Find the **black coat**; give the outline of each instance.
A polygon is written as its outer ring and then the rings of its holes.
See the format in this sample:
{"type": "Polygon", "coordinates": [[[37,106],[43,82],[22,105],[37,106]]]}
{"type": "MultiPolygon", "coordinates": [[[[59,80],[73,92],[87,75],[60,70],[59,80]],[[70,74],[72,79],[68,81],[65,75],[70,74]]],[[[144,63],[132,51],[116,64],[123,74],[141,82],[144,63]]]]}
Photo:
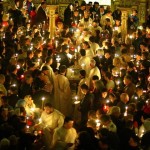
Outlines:
{"type": "Polygon", "coordinates": [[[85,126],[88,119],[88,112],[93,109],[93,105],[94,95],[90,93],[87,93],[84,98],[85,99],[81,100],[80,106],[81,118],[81,123],[84,127],[85,126]]]}
{"type": "Polygon", "coordinates": [[[46,14],[42,7],[40,6],[37,12],[36,19],[36,24],[38,24],[42,23],[43,25],[44,20],[46,23],[47,18],[46,14]]]}

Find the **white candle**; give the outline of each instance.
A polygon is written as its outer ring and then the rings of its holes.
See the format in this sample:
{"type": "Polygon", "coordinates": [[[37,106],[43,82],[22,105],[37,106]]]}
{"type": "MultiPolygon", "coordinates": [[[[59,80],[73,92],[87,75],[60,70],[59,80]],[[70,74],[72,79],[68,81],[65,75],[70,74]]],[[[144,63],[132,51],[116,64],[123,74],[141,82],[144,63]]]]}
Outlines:
{"type": "Polygon", "coordinates": [[[127,112],[128,108],[126,105],[125,110],[124,116],[127,116],[127,112]]]}
{"type": "Polygon", "coordinates": [[[42,111],[44,109],[44,105],[45,97],[42,97],[42,111]]]}
{"type": "Polygon", "coordinates": [[[74,104],[79,104],[81,102],[78,100],[78,96],[75,96],[75,99],[74,104]]]}

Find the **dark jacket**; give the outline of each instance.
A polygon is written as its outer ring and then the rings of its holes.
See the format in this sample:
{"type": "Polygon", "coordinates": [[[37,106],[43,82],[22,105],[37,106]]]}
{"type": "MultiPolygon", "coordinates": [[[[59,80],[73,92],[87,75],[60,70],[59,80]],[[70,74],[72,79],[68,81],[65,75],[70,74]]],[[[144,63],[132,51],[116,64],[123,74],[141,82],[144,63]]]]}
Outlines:
{"type": "Polygon", "coordinates": [[[45,21],[46,23],[47,18],[46,14],[42,7],[40,6],[37,12],[36,20],[36,24],[43,23],[45,21]]]}

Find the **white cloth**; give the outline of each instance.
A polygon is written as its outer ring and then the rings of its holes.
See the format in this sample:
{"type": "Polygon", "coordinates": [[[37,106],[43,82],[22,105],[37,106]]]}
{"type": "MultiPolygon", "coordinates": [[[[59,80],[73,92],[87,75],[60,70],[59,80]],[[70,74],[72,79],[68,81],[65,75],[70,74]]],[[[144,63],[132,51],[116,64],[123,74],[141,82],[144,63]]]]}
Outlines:
{"type": "Polygon", "coordinates": [[[64,117],[62,113],[55,109],[54,110],[52,113],[48,114],[44,111],[43,111],[41,116],[42,126],[44,128],[48,127],[49,128],[53,130],[57,128],[62,126],[64,122],[64,117]]]}
{"type": "Polygon", "coordinates": [[[87,48],[89,49],[86,49],[86,56],[90,58],[93,58],[94,57],[94,53],[92,49],[91,48],[87,48]]]}
{"type": "Polygon", "coordinates": [[[86,71],[87,77],[89,74],[90,60],[90,58],[86,56],[81,57],[78,61],[79,66],[80,65],[82,69],[86,71]]]}
{"type": "Polygon", "coordinates": [[[107,90],[111,90],[112,88],[112,91],[115,87],[115,84],[113,80],[109,80],[106,84],[106,86],[107,90]]]}
{"type": "Polygon", "coordinates": [[[96,75],[99,77],[99,81],[101,78],[101,74],[99,69],[96,65],[95,67],[91,69],[89,75],[89,79],[92,80],[92,78],[95,74],[96,75]]]}
{"type": "MultiPolygon", "coordinates": [[[[53,133],[53,138],[52,145],[53,147],[57,146],[57,144],[61,142],[65,144],[64,145],[68,143],[70,143],[74,144],[77,137],[77,133],[75,129],[74,128],[68,129],[67,129],[62,126],[63,127],[58,128],[60,129],[55,130],[54,135],[53,133]]],[[[72,148],[68,148],[71,150],[72,149],[73,150],[73,146],[72,148]]]]}
{"type": "Polygon", "coordinates": [[[96,55],[97,50],[100,48],[98,44],[96,43],[91,43],[90,46],[91,50],[95,53],[93,54],[96,55]]]}
{"type": "Polygon", "coordinates": [[[53,71],[53,70],[50,65],[45,64],[44,66],[47,66],[49,70],[48,76],[50,81],[51,81],[52,84],[54,84],[55,76],[54,72],[53,71]]]}
{"type": "Polygon", "coordinates": [[[109,16],[106,14],[101,17],[100,24],[104,27],[106,24],[106,18],[110,19],[111,26],[113,26],[114,20],[113,22],[113,17],[111,16],[109,16]]]}
{"type": "Polygon", "coordinates": [[[58,128],[62,126],[64,122],[64,118],[63,114],[58,111],[59,110],[54,109],[54,110],[51,114],[47,114],[44,110],[41,116],[41,122],[42,120],[41,126],[43,129],[44,134],[43,139],[45,145],[47,149],[48,150],[50,150],[50,148],[53,136],[53,132],[58,128]]]}
{"type": "Polygon", "coordinates": [[[71,111],[72,107],[71,109],[72,104],[71,97],[71,93],[70,84],[68,78],[63,75],[59,74],[58,74],[55,79],[55,103],[54,101],[55,108],[65,115],[65,116],[70,115],[71,111]]]}
{"type": "Polygon", "coordinates": [[[84,28],[91,28],[93,20],[92,20],[90,17],[86,23],[84,20],[84,18],[81,19],[79,24],[83,24],[84,26],[84,28]]]}

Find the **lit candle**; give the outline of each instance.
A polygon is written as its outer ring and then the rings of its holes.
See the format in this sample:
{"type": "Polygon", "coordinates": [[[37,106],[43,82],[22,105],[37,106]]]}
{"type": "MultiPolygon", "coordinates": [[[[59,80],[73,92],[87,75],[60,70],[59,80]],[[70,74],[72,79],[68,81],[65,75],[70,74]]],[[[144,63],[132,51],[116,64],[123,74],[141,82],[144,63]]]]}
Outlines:
{"type": "Polygon", "coordinates": [[[80,52],[80,47],[81,49],[80,44],[77,48],[78,52],[80,52]]]}
{"type": "Polygon", "coordinates": [[[35,108],[32,108],[30,109],[32,113],[33,112],[35,111],[35,108]]]}
{"type": "Polygon", "coordinates": [[[118,30],[118,27],[114,27],[114,30],[118,30]]]}
{"type": "Polygon", "coordinates": [[[42,119],[40,118],[38,120],[40,125],[41,122],[42,124],[42,119]]]}
{"type": "Polygon", "coordinates": [[[78,96],[75,96],[75,99],[74,104],[79,104],[81,102],[78,100],[78,96]]]}
{"type": "Polygon", "coordinates": [[[44,105],[45,97],[42,97],[42,111],[44,109],[44,105]]]}
{"type": "Polygon", "coordinates": [[[79,14],[80,18],[81,21],[81,14],[79,14]]]}
{"type": "Polygon", "coordinates": [[[77,49],[75,49],[75,60],[77,57],[77,49]]]}
{"type": "Polygon", "coordinates": [[[128,108],[126,105],[125,109],[124,116],[127,116],[127,112],[128,108]]]}
{"type": "Polygon", "coordinates": [[[20,65],[17,65],[16,68],[19,69],[20,69],[20,65]]]}
{"type": "Polygon", "coordinates": [[[83,64],[85,63],[81,64],[82,69],[86,68],[85,67],[85,64],[83,64]]]}
{"type": "Polygon", "coordinates": [[[70,5],[70,10],[73,11],[73,7],[74,6],[70,5]]]}
{"type": "Polygon", "coordinates": [[[55,41],[55,46],[57,49],[58,45],[58,41],[55,41]]]}
{"type": "Polygon", "coordinates": [[[77,25],[77,21],[75,19],[75,25],[77,25]]]}
{"type": "Polygon", "coordinates": [[[99,129],[100,125],[100,120],[99,119],[95,119],[97,130],[99,129]]]}

